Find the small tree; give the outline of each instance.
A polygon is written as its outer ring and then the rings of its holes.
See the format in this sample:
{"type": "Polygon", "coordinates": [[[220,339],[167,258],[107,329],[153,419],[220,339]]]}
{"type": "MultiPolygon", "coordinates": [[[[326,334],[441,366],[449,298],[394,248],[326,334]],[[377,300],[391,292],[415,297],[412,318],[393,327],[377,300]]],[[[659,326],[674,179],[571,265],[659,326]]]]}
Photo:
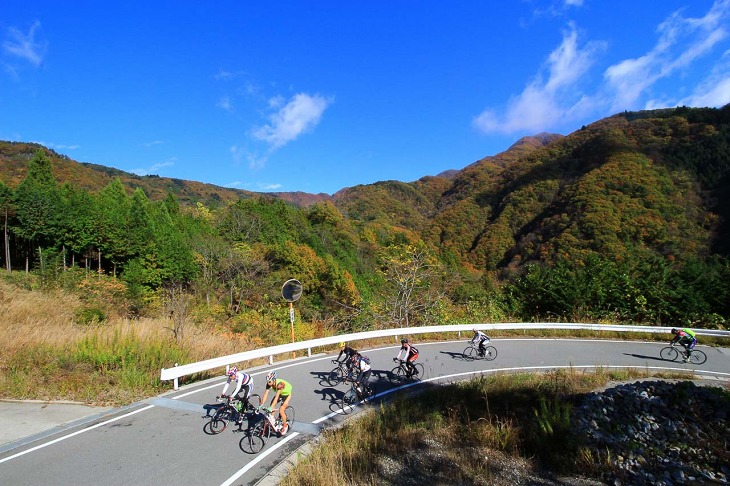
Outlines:
{"type": "Polygon", "coordinates": [[[172,332],[176,342],[181,342],[184,338],[184,333],[188,316],[188,309],[190,298],[183,285],[177,282],[172,282],[165,286],[164,299],[164,307],[167,317],[171,320],[171,325],[169,328],[172,332]]]}
{"type": "Polygon", "coordinates": [[[390,320],[400,326],[410,327],[413,320],[423,319],[429,309],[436,305],[444,294],[443,275],[443,267],[423,243],[416,244],[391,245],[380,254],[381,271],[386,279],[387,285],[384,296],[384,303],[390,320]]]}

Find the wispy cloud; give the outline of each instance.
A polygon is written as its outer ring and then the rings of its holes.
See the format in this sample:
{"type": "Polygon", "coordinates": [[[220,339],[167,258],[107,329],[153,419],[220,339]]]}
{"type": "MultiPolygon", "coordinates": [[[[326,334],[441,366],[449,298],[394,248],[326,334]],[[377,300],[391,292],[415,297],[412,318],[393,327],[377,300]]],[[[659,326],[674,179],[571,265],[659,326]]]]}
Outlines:
{"type": "Polygon", "coordinates": [[[76,145],[59,144],[50,142],[36,141],[31,141],[31,143],[35,143],[39,144],[51,149],[59,151],[64,150],[75,150],[81,147],[75,144],[76,145]]]}
{"type": "Polygon", "coordinates": [[[224,96],[219,99],[219,100],[216,105],[221,108],[225,110],[230,112],[233,111],[233,107],[230,99],[228,96],[224,96]]]}
{"type": "Polygon", "coordinates": [[[539,75],[517,96],[510,100],[504,114],[500,115],[495,110],[489,109],[484,111],[473,120],[473,125],[479,130],[486,133],[496,132],[509,133],[524,130],[542,130],[552,125],[573,109],[573,105],[581,103],[584,97],[577,88],[580,80],[592,65],[597,51],[603,49],[603,44],[594,42],[589,43],[582,47],[579,45],[577,28],[571,24],[563,34],[563,41],[548,57],[543,70],[547,73],[546,79],[539,75]]]}
{"type": "Polygon", "coordinates": [[[681,106],[714,107],[723,106],[730,103],[730,51],[726,51],[723,56],[721,62],[717,64],[707,78],[706,78],[696,87],[691,95],[679,101],[675,104],[681,106]]]}
{"type": "Polygon", "coordinates": [[[304,93],[298,93],[284,105],[282,97],[271,98],[269,105],[276,111],[269,116],[269,123],[256,128],[252,133],[254,138],[267,143],[271,151],[277,150],[305,133],[311,132],[319,123],[326,108],[332,103],[334,99],[316,95],[312,96],[304,93]]]}
{"type": "Polygon", "coordinates": [[[164,144],[164,142],[160,140],[155,140],[153,141],[144,143],[142,144],[146,147],[150,147],[158,145],[164,144]]]}
{"type": "Polygon", "coordinates": [[[133,173],[142,176],[156,174],[158,174],[159,170],[168,167],[174,166],[177,159],[174,157],[163,162],[156,163],[147,168],[140,168],[129,170],[133,173]]]}
{"type": "MultiPolygon", "coordinates": [[[[696,85],[686,89],[693,94],[681,100],[659,100],[651,98],[651,90],[658,81],[671,76],[686,74],[695,61],[709,53],[729,36],[725,26],[730,24],[730,0],[717,0],[705,16],[698,18],[685,17],[681,10],[672,14],[657,27],[657,40],[652,49],[640,56],[622,60],[606,68],[603,73],[602,84],[591,93],[582,91],[582,78],[588,75],[597,62],[598,55],[607,45],[602,42],[579,43],[577,28],[571,24],[563,34],[561,45],[550,53],[541,72],[549,73],[545,80],[540,74],[519,94],[512,98],[504,109],[488,108],[473,119],[474,127],[484,133],[514,133],[524,131],[544,131],[587,116],[603,116],[620,111],[686,104],[690,106],[720,106],[730,101],[730,70],[728,66],[729,53],[723,56],[710,75],[696,85]]],[[[566,0],[565,5],[581,6],[582,1],[566,0]]]]}
{"type": "Polygon", "coordinates": [[[21,59],[28,62],[35,67],[39,67],[42,63],[46,48],[46,42],[36,40],[36,35],[42,25],[37,21],[30,27],[29,32],[25,33],[14,27],[10,27],[7,32],[7,39],[2,43],[4,53],[21,59]]]}
{"type": "Polygon", "coordinates": [[[284,187],[281,183],[266,183],[262,182],[248,183],[244,183],[241,181],[234,181],[224,185],[224,187],[230,188],[245,189],[253,191],[261,192],[272,191],[278,191],[284,187]]]}
{"type": "MultiPolygon", "coordinates": [[[[607,68],[604,75],[608,90],[612,99],[611,111],[641,108],[640,99],[657,81],[688,67],[693,61],[706,54],[719,42],[727,37],[728,33],[725,28],[730,11],[730,0],[721,0],[716,2],[708,13],[702,18],[684,18],[680,12],[676,12],[658,26],[659,39],[652,50],[640,57],[624,60],[607,68]]],[[[645,106],[652,106],[658,104],[653,100],[648,100],[645,106]]]]}

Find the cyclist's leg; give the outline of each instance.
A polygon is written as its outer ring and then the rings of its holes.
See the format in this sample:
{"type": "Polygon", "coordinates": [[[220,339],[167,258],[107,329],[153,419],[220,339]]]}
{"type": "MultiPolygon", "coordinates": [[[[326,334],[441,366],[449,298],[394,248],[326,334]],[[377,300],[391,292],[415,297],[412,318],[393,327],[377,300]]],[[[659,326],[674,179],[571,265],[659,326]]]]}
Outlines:
{"type": "Polygon", "coordinates": [[[694,337],[689,345],[688,350],[691,354],[692,349],[694,348],[697,343],[697,339],[695,338],[694,337]]]}
{"type": "Polygon", "coordinates": [[[291,398],[291,394],[287,396],[286,396],[282,402],[279,409],[279,415],[282,421],[282,423],[284,426],[287,422],[287,417],[285,411],[287,407],[289,404],[291,398]]]}
{"type": "Polygon", "coordinates": [[[369,389],[369,380],[371,373],[372,370],[368,370],[362,373],[362,374],[360,383],[364,391],[365,390],[369,389]]]}
{"type": "Polygon", "coordinates": [[[280,406],[279,410],[279,414],[282,423],[282,427],[279,432],[283,437],[288,431],[289,426],[287,417],[285,411],[289,404],[291,398],[291,394],[285,398],[280,406]]]}

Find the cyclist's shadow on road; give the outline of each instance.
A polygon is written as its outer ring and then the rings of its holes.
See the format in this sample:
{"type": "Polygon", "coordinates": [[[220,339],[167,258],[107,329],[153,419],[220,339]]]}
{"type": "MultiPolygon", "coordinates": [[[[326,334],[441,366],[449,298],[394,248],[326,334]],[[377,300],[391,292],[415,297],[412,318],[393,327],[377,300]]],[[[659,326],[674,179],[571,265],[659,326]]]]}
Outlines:
{"type": "Polygon", "coordinates": [[[218,410],[224,406],[224,404],[222,403],[217,403],[215,404],[204,404],[203,407],[206,413],[205,414],[202,418],[211,418],[218,410]]]}
{"type": "Polygon", "coordinates": [[[640,359],[644,359],[657,361],[668,362],[673,362],[673,360],[666,360],[660,357],[654,356],[649,356],[631,353],[623,353],[624,355],[629,356],[635,357],[640,359]]]}
{"type": "Polygon", "coordinates": [[[321,372],[319,371],[310,372],[323,388],[314,390],[314,393],[320,395],[322,401],[328,401],[332,404],[336,404],[337,402],[341,401],[345,394],[345,391],[341,390],[329,385],[326,378],[330,375],[328,371],[321,372]]]}
{"type": "Polygon", "coordinates": [[[450,356],[452,359],[456,359],[463,360],[465,355],[461,352],[441,351],[440,352],[441,354],[445,354],[450,356]]]}
{"type": "Polygon", "coordinates": [[[322,386],[329,385],[328,380],[330,373],[329,371],[314,371],[309,374],[314,375],[320,385],[322,386]]]}

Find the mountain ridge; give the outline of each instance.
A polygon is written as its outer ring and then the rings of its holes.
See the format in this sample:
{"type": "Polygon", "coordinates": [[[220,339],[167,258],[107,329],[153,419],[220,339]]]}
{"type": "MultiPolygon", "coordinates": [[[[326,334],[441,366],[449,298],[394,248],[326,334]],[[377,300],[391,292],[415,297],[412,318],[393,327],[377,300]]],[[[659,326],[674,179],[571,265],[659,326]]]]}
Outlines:
{"type": "MultiPolygon", "coordinates": [[[[232,201],[239,197],[251,197],[255,195],[265,197],[275,197],[302,207],[308,207],[319,202],[336,200],[338,196],[346,192],[353,187],[343,187],[331,195],[326,193],[309,193],[302,191],[258,192],[220,186],[203,182],[156,175],[146,175],[142,176],[112,167],[90,162],[79,162],[66,155],[38,143],[5,141],[0,140],[0,180],[12,188],[18,185],[27,173],[27,163],[36,149],[41,148],[50,155],[56,178],[60,184],[71,183],[80,188],[93,191],[98,190],[110,182],[115,177],[119,177],[130,192],[140,186],[145,191],[150,199],[162,199],[168,190],[174,192],[181,202],[190,203],[201,202],[214,205],[232,201]]],[[[535,145],[545,134],[539,134],[535,136],[524,136],[509,148],[505,152],[521,145],[535,145]]],[[[435,175],[424,175],[419,180],[436,177],[451,180],[464,169],[449,169],[435,175]]],[[[479,160],[470,165],[479,164],[481,161],[502,155],[496,154],[479,160]]],[[[417,181],[395,181],[408,184],[417,181]]],[[[375,184],[388,181],[379,181],[375,184]]]]}

